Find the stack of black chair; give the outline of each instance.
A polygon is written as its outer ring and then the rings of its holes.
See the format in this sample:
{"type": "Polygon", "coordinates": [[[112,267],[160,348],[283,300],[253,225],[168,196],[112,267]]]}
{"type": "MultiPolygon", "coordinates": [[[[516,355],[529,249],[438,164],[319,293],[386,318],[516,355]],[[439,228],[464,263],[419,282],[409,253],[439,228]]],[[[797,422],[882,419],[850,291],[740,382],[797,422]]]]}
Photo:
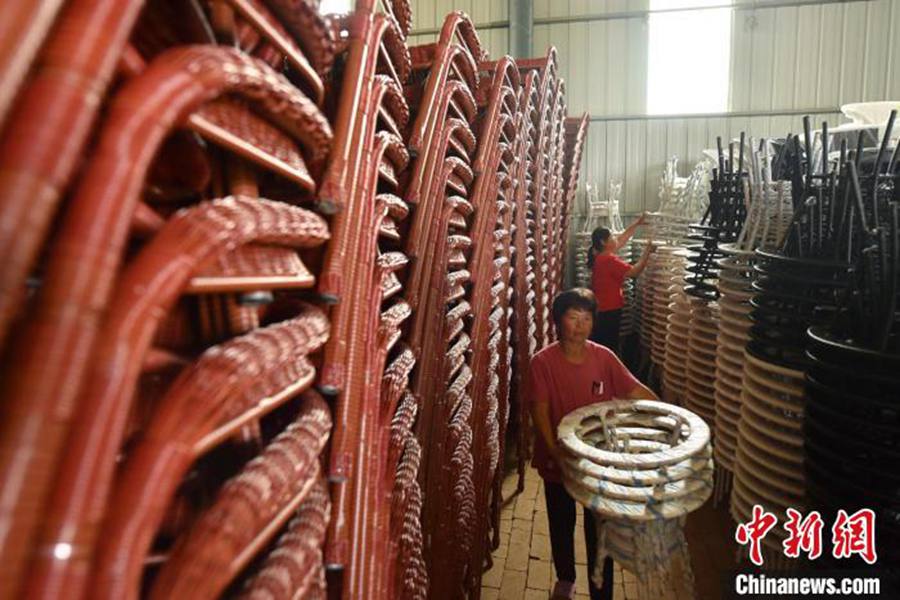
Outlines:
{"type": "Polygon", "coordinates": [[[718,248],[720,244],[732,243],[737,240],[747,216],[744,188],[744,180],[747,173],[744,168],[745,133],[741,132],[740,145],[736,164],[733,143],[729,144],[729,155],[727,161],[724,155],[721,137],[717,138],[719,168],[713,170],[710,183],[709,206],[706,213],[700,223],[692,225],[689,238],[700,243],[688,246],[689,252],[685,290],[687,294],[708,301],[716,300],[718,296],[717,281],[719,269],[718,261],[727,255],[718,248]]]}
{"type": "Polygon", "coordinates": [[[746,350],[762,360],[802,372],[808,364],[806,356],[806,330],[811,326],[824,324],[832,320],[840,299],[846,296],[850,280],[851,268],[847,256],[848,237],[845,233],[848,221],[852,187],[846,148],[842,150],[837,169],[829,159],[827,124],[823,126],[822,137],[823,143],[821,172],[813,174],[813,153],[809,121],[808,117],[804,120],[806,143],[805,153],[801,151],[799,136],[789,136],[775,162],[781,176],[792,180],[793,208],[793,222],[782,247],[778,252],[756,251],[755,262],[756,277],[752,285],[753,290],[750,337],[746,350]]]}
{"type": "Polygon", "coordinates": [[[876,513],[876,538],[879,563],[900,568],[900,389],[900,316],[897,311],[898,282],[900,267],[900,176],[896,175],[898,152],[887,147],[894,118],[892,114],[880,148],[858,153],[842,165],[841,188],[847,200],[841,226],[839,250],[850,263],[850,276],[839,303],[841,307],[827,325],[810,327],[808,334],[806,389],[808,398],[804,428],[809,506],[833,517],[840,508],[850,513],[865,507],[876,513]]]}

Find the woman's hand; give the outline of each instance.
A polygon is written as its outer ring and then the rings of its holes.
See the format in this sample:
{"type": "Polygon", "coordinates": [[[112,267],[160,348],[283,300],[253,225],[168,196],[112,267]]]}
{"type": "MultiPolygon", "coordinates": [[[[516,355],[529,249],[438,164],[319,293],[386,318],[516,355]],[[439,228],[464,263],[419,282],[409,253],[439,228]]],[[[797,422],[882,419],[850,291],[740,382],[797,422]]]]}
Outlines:
{"type": "Polygon", "coordinates": [[[625,231],[620,234],[617,239],[616,249],[620,248],[632,238],[638,227],[645,222],[647,214],[644,211],[640,216],[625,229],[625,231]]]}
{"type": "Polygon", "coordinates": [[[641,257],[637,263],[631,267],[631,269],[626,273],[626,277],[638,277],[643,271],[648,263],[650,255],[657,249],[651,238],[643,249],[641,257]]]}

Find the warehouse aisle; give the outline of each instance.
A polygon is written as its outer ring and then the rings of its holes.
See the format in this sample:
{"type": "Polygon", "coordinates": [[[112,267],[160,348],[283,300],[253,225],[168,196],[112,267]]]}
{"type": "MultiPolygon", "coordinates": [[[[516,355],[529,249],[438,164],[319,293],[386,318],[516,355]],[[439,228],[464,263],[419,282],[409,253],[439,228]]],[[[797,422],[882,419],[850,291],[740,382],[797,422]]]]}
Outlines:
{"type": "MultiPolygon", "coordinates": [[[[530,467],[527,472],[524,491],[510,500],[501,512],[501,543],[493,555],[494,565],[482,578],[482,600],[547,600],[555,581],[551,557],[548,527],[542,482],[536,471],[530,467]]],[[[723,573],[733,568],[734,549],[731,523],[725,507],[713,508],[710,500],[701,509],[689,516],[686,530],[691,551],[695,582],[696,598],[707,600],[721,597],[723,573]]],[[[588,600],[587,585],[584,575],[586,568],[586,554],[581,530],[583,517],[580,510],[577,518],[576,557],[578,578],[575,599],[588,600]]],[[[634,576],[615,565],[614,600],[640,600],[634,576]]],[[[513,471],[504,480],[504,497],[509,498],[515,490],[517,479],[513,471]]]]}

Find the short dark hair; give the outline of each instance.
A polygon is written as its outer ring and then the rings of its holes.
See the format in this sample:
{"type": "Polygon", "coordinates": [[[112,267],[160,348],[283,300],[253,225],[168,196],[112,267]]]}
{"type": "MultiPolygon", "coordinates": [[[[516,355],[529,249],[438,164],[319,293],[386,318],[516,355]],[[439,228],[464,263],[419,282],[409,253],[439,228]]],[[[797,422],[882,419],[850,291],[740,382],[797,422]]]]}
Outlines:
{"type": "Polygon", "coordinates": [[[594,258],[594,254],[591,250],[598,252],[602,252],[606,244],[612,233],[610,229],[605,227],[597,227],[592,231],[591,238],[591,247],[588,251],[587,262],[589,268],[593,267],[594,258]]]}
{"type": "Polygon", "coordinates": [[[554,299],[552,305],[552,317],[555,325],[559,329],[562,318],[567,311],[572,309],[588,311],[593,316],[596,310],[597,306],[595,295],[590,289],[577,287],[559,293],[554,299]]]}

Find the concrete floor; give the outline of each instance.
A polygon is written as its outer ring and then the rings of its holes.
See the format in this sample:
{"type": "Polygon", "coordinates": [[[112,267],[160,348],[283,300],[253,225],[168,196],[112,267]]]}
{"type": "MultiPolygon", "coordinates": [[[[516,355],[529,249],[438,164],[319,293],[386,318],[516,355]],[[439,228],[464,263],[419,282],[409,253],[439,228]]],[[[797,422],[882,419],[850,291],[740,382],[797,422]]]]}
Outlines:
{"type": "MultiPolygon", "coordinates": [[[[524,492],[512,498],[518,480],[513,472],[504,482],[504,498],[510,498],[501,513],[501,544],[493,556],[493,566],[482,578],[482,600],[547,600],[555,582],[550,547],[548,526],[542,481],[535,470],[528,468],[524,492]]],[[[721,597],[725,573],[734,567],[733,525],[730,521],[725,507],[713,508],[711,500],[689,518],[686,530],[692,557],[692,566],[695,578],[695,598],[703,600],[714,600],[721,597]]],[[[579,509],[575,536],[577,576],[575,599],[588,600],[586,556],[582,532],[582,515],[579,509]]],[[[650,600],[639,598],[636,580],[632,574],[615,565],[614,576],[614,600],[650,600]]],[[[670,597],[685,600],[674,591],[670,597]]]]}

